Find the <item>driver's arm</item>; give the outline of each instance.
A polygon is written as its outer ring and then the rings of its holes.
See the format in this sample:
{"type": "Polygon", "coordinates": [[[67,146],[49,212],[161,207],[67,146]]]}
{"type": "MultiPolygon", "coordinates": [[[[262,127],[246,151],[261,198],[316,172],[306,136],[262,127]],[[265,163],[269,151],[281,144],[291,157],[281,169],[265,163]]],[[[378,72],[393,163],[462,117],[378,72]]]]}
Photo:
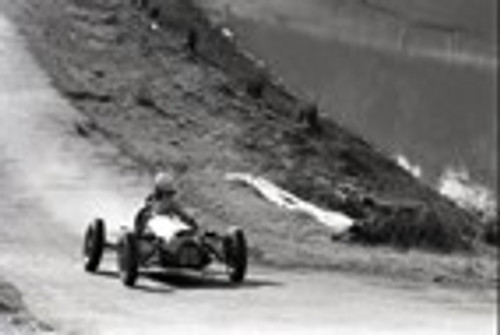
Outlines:
{"type": "Polygon", "coordinates": [[[184,222],[193,228],[196,229],[198,228],[198,224],[195,219],[185,212],[180,206],[181,205],[176,204],[172,209],[173,213],[174,214],[178,216],[184,222]]]}

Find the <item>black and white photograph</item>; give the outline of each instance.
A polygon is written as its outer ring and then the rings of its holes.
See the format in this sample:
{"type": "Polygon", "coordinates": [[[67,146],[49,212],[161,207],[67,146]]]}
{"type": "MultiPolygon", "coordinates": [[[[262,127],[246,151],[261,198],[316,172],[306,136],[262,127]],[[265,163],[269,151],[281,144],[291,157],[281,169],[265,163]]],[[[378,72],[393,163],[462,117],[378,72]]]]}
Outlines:
{"type": "Polygon", "coordinates": [[[499,252],[498,183],[498,0],[0,0],[0,335],[472,335],[498,335],[499,252]]]}

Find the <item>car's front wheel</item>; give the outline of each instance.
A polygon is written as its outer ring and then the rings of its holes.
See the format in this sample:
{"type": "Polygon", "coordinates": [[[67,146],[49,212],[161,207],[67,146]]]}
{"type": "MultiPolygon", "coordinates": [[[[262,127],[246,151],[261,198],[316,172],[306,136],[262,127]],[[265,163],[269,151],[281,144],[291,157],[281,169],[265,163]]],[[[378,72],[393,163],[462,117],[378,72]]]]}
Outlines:
{"type": "Polygon", "coordinates": [[[244,233],[241,229],[237,228],[233,228],[228,232],[224,238],[224,252],[230,281],[234,283],[240,283],[244,280],[247,270],[247,245],[246,238],[244,233]]]}
{"type": "Polygon", "coordinates": [[[138,251],[138,243],[137,238],[135,234],[131,232],[126,232],[120,239],[118,246],[118,264],[120,276],[121,280],[124,285],[128,287],[132,287],[135,285],[138,275],[139,258],[138,251]]]}
{"type": "Polygon", "coordinates": [[[106,235],[105,232],[105,222],[101,219],[95,219],[88,227],[85,233],[83,247],[84,269],[89,272],[96,272],[101,260],[104,251],[106,235]]]}

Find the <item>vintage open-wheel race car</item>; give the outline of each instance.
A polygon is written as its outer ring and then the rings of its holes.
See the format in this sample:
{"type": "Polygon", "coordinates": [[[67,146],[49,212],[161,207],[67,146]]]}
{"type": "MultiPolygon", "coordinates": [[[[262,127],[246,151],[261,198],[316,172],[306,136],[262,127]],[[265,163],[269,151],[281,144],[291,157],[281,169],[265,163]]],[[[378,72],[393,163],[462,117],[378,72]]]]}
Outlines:
{"type": "Polygon", "coordinates": [[[131,287],[135,285],[142,269],[155,268],[166,269],[188,269],[202,272],[215,262],[225,265],[230,283],[242,283],[247,271],[247,244],[244,232],[239,228],[231,228],[224,234],[194,228],[186,224],[176,217],[166,216],[155,216],[150,219],[144,232],[140,233],[134,229],[123,228],[116,243],[108,243],[106,236],[106,225],[104,219],[95,219],[88,226],[85,233],[83,246],[84,266],[85,270],[92,273],[98,271],[105,250],[116,251],[118,269],[122,283],[126,286],[131,287]]]}

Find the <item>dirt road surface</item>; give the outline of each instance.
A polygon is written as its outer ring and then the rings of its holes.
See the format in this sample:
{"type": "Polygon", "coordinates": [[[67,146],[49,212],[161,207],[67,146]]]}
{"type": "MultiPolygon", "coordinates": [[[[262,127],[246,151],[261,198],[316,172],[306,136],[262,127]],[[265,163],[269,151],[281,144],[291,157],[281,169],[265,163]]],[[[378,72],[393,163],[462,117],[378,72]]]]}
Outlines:
{"type": "Polygon", "coordinates": [[[131,165],[111,146],[99,138],[86,139],[77,135],[75,124],[85,121],[55,90],[27,51],[26,46],[13,25],[0,13],[0,190],[0,273],[23,292],[26,302],[35,315],[53,325],[58,332],[72,334],[153,334],[180,331],[184,334],[276,334],[280,333],[341,334],[495,334],[495,302],[474,293],[370,280],[336,274],[305,271],[278,271],[266,268],[252,267],[246,284],[236,288],[227,286],[224,278],[211,274],[202,278],[173,275],[141,277],[137,289],[128,290],[117,281],[113,257],[107,259],[100,275],[91,276],[83,272],[80,257],[81,236],[86,222],[98,214],[108,219],[114,232],[122,224],[128,221],[146,193],[147,179],[126,167],[131,165]]]}

